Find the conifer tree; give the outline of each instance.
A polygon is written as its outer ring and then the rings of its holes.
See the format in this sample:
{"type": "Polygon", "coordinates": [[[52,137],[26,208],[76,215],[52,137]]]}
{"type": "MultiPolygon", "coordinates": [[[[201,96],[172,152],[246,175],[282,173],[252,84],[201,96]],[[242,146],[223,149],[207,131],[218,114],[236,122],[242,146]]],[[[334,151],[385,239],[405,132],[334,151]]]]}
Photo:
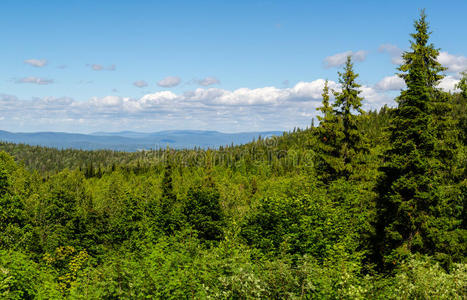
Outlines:
{"type": "MultiPolygon", "coordinates": [[[[353,72],[353,64],[349,55],[344,68],[344,72],[339,72],[339,82],[341,85],[341,92],[334,92],[336,100],[334,104],[336,114],[342,118],[343,123],[344,143],[348,149],[357,149],[362,138],[360,132],[358,131],[357,124],[358,116],[353,114],[352,112],[356,112],[361,114],[364,112],[361,108],[363,98],[358,95],[362,92],[358,89],[361,87],[356,81],[358,74],[353,72]]],[[[346,155],[346,161],[350,161],[350,156],[346,155]]]]}
{"type": "Polygon", "coordinates": [[[431,33],[429,30],[429,24],[426,20],[426,14],[422,9],[419,20],[414,22],[415,33],[411,34],[412,39],[411,44],[411,51],[404,52],[402,56],[404,63],[398,68],[402,73],[398,75],[407,82],[414,80],[417,75],[409,71],[414,68],[421,68],[425,73],[425,85],[433,90],[434,88],[445,75],[439,74],[447,69],[437,61],[439,53],[439,49],[436,49],[433,44],[429,44],[428,41],[431,33]]]}
{"type": "Polygon", "coordinates": [[[322,106],[316,109],[322,113],[322,115],[317,117],[320,122],[316,130],[318,141],[317,148],[318,152],[317,169],[318,174],[323,181],[327,182],[337,178],[343,168],[344,164],[340,156],[340,145],[342,138],[342,123],[335,114],[332,106],[329,101],[330,100],[328,80],[326,80],[323,90],[322,97],[322,106]]]}
{"type": "Polygon", "coordinates": [[[352,172],[352,165],[354,162],[357,154],[367,149],[364,140],[365,140],[358,128],[358,121],[360,116],[353,113],[363,114],[364,112],[361,107],[363,98],[358,95],[361,93],[360,86],[356,81],[358,74],[353,71],[353,64],[350,56],[348,56],[344,68],[344,72],[338,72],[339,76],[339,82],[341,86],[341,91],[335,91],[334,95],[336,99],[334,105],[334,114],[342,121],[342,139],[340,142],[340,155],[343,161],[343,168],[341,173],[347,180],[352,172]]]}
{"type": "Polygon", "coordinates": [[[440,163],[437,157],[437,129],[433,125],[433,113],[436,109],[436,97],[440,95],[436,85],[443,76],[439,73],[445,69],[436,60],[439,52],[432,44],[428,44],[429,33],[425,15],[423,11],[419,20],[415,21],[415,32],[412,36],[411,51],[403,53],[404,63],[399,69],[407,87],[397,99],[398,106],[391,121],[390,132],[390,139],[391,147],[384,155],[384,165],[380,168],[382,175],[378,184],[379,199],[377,204],[378,210],[378,220],[376,230],[378,251],[382,264],[386,267],[398,263],[400,259],[411,253],[433,254],[441,249],[436,244],[436,236],[440,235],[440,229],[435,224],[444,217],[450,216],[441,216],[443,208],[439,207],[440,202],[438,190],[439,183],[435,180],[436,170],[440,163]]]}
{"type": "Polygon", "coordinates": [[[329,84],[328,80],[326,80],[323,89],[322,98],[323,98],[322,102],[322,106],[316,109],[319,111],[323,114],[323,116],[319,116],[317,117],[321,124],[332,117],[333,113],[333,111],[332,107],[329,102],[330,98],[329,93],[329,84]]]}

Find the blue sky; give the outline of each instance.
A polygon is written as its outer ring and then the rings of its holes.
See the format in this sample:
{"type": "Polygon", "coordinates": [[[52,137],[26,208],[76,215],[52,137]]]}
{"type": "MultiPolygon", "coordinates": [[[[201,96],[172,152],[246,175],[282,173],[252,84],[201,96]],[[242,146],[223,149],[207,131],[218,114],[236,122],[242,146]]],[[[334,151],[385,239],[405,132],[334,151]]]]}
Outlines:
{"type": "Polygon", "coordinates": [[[288,130],[309,125],[319,105],[323,78],[335,82],[343,57],[353,54],[367,109],[375,109],[384,104],[393,104],[392,99],[403,85],[395,76],[400,51],[408,48],[413,21],[425,7],[433,33],[431,41],[442,50],[439,60],[449,68],[443,88],[452,90],[461,70],[467,69],[467,40],[464,36],[467,28],[467,1],[167,1],[15,1],[3,0],[0,4],[0,19],[2,47],[0,58],[0,129],[12,131],[59,131],[82,132],[131,130],[152,131],[171,129],[205,129],[229,132],[267,130],[288,130]]]}

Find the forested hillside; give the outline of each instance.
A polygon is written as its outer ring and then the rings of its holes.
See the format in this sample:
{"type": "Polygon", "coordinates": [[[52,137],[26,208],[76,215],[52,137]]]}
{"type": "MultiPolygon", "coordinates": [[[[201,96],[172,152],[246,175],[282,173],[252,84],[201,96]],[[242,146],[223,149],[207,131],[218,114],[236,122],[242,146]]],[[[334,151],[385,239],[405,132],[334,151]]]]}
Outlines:
{"type": "Polygon", "coordinates": [[[233,144],[237,145],[247,143],[261,135],[266,136],[273,136],[281,133],[277,131],[232,133],[224,133],[216,131],[186,130],[163,131],[148,133],[127,131],[121,132],[100,132],[89,134],[83,134],[56,132],[52,132],[14,133],[0,130],[0,141],[12,143],[33,145],[57,148],[60,149],[101,150],[101,149],[132,152],[135,151],[159,149],[168,146],[175,149],[182,149],[198,147],[202,148],[217,147],[228,144],[233,144]]]}
{"type": "Polygon", "coordinates": [[[467,175],[467,72],[458,85],[460,92],[448,93],[437,87],[444,69],[436,60],[439,52],[429,41],[430,30],[422,12],[411,37],[411,47],[403,55],[404,62],[398,70],[406,85],[396,100],[397,107],[368,112],[363,111],[358,74],[350,58],[339,75],[340,89],[334,91],[325,85],[318,125],[239,146],[222,147],[218,149],[166,150],[133,152],[62,150],[17,144],[0,143],[0,291],[0,298],[9,299],[208,299],[465,299],[467,295],[466,227],[467,175]]]}

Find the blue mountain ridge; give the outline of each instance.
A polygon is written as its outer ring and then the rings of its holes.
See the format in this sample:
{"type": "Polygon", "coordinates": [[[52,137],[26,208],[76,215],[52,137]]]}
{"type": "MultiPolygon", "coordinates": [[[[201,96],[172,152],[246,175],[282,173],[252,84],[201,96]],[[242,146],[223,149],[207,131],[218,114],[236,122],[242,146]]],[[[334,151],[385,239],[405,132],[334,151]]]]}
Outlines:
{"type": "Polygon", "coordinates": [[[155,149],[169,147],[177,149],[188,149],[197,147],[204,148],[218,148],[218,147],[232,144],[236,145],[250,142],[260,136],[265,137],[278,136],[283,135],[281,131],[250,132],[230,133],[224,133],[216,131],[188,130],[169,130],[149,133],[131,131],[109,132],[97,132],[89,134],[70,133],[62,132],[51,132],[17,133],[0,130],[0,141],[50,147],[62,149],[71,148],[75,149],[90,150],[106,149],[120,151],[134,151],[155,149]]]}

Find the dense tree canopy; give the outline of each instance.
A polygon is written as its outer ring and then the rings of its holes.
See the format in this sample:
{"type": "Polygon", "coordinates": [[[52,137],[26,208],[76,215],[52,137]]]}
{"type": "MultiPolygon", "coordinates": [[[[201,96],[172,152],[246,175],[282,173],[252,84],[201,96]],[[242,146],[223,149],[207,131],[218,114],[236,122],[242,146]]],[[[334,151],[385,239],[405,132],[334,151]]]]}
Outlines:
{"type": "Polygon", "coordinates": [[[244,145],[221,147],[217,149],[158,150],[133,153],[102,151],[63,150],[7,143],[0,143],[0,211],[0,299],[186,299],[465,299],[467,280],[466,248],[467,154],[467,98],[464,79],[459,82],[459,92],[445,93],[437,87],[444,68],[436,61],[439,51],[430,44],[427,18],[423,13],[416,22],[410,50],[403,54],[404,63],[399,70],[407,86],[397,98],[397,107],[365,112],[356,73],[350,56],[339,76],[339,85],[333,92],[325,82],[318,126],[286,132],[281,137],[261,138],[244,145]]]}

